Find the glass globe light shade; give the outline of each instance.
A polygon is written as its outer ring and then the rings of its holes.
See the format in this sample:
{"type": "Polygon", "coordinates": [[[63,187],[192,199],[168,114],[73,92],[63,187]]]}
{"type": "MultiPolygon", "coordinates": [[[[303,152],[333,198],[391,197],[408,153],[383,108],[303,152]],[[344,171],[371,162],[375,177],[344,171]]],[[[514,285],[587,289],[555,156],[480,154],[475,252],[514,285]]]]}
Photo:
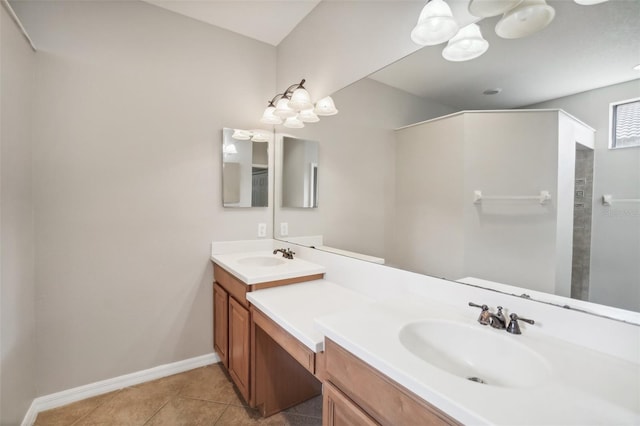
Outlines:
{"type": "Polygon", "coordinates": [[[313,108],[312,108],[301,110],[297,117],[303,122],[308,123],[312,123],[319,122],[320,120],[318,116],[314,111],[313,108]]]}
{"type": "Polygon", "coordinates": [[[304,127],[304,123],[299,119],[297,115],[294,116],[290,117],[289,117],[285,120],[284,125],[285,127],[292,128],[302,128],[304,127]]]}
{"type": "Polygon", "coordinates": [[[487,51],[489,44],[482,36],[479,26],[475,24],[470,24],[460,30],[448,43],[441,55],[447,60],[457,62],[469,60],[476,58],[480,56],[487,51]]]}
{"type": "Polygon", "coordinates": [[[289,100],[290,99],[282,97],[276,104],[275,109],[273,113],[274,115],[283,119],[295,116],[297,112],[288,106],[289,100]]]}
{"type": "Polygon", "coordinates": [[[313,112],[319,116],[329,116],[334,115],[338,113],[338,111],[335,106],[333,99],[329,96],[321,99],[316,103],[315,108],[313,112]]]}
{"type": "Polygon", "coordinates": [[[471,0],[468,7],[469,12],[473,15],[479,17],[490,17],[505,13],[515,7],[523,1],[521,0],[471,0]]]}
{"type": "Polygon", "coordinates": [[[419,17],[418,22],[411,33],[411,37],[414,42],[421,45],[436,45],[445,42],[455,35],[459,28],[452,14],[450,7],[442,0],[432,0],[424,6],[419,17]]]}
{"type": "Polygon", "coordinates": [[[298,88],[292,93],[291,98],[288,103],[289,108],[298,111],[309,109],[313,107],[310,96],[307,90],[303,88],[298,88]]]}
{"type": "Polygon", "coordinates": [[[525,37],[543,29],[552,21],[555,15],[555,10],[550,6],[546,4],[545,0],[523,0],[523,2],[503,15],[502,19],[496,24],[495,30],[497,35],[503,38],[510,39],[525,37]]]}
{"type": "Polygon", "coordinates": [[[282,119],[274,114],[274,111],[277,109],[273,106],[268,106],[265,110],[261,119],[260,118],[260,122],[268,124],[280,124],[282,123],[282,119]]]}
{"type": "Polygon", "coordinates": [[[262,130],[254,130],[252,131],[253,137],[250,139],[254,142],[268,142],[270,138],[269,132],[262,130]]]}
{"type": "Polygon", "coordinates": [[[240,129],[234,129],[234,131],[232,135],[232,138],[238,140],[248,140],[252,137],[251,136],[250,132],[240,129]]]}

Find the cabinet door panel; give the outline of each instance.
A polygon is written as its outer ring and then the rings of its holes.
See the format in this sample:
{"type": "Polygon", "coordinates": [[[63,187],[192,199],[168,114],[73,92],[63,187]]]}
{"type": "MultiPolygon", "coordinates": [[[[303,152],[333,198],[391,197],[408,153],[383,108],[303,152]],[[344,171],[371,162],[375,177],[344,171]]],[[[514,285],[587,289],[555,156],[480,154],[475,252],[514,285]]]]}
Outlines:
{"type": "Polygon", "coordinates": [[[323,426],[375,426],[379,424],[369,416],[336,388],[326,381],[323,388],[323,426]]]}
{"type": "Polygon", "coordinates": [[[246,401],[249,401],[249,364],[250,360],[249,356],[250,340],[250,318],[249,311],[233,298],[229,297],[229,346],[228,350],[229,364],[228,369],[231,376],[246,401]]]}
{"type": "Polygon", "coordinates": [[[214,285],[213,299],[214,307],[214,349],[219,356],[224,366],[228,368],[228,303],[229,299],[228,294],[221,286],[216,283],[214,285]]]}

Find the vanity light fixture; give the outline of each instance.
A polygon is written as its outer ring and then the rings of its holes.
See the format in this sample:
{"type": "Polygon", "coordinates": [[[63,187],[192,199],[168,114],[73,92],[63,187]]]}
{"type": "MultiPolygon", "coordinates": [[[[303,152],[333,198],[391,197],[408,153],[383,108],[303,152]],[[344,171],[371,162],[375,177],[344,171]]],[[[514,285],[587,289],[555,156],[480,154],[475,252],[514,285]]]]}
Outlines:
{"type": "Polygon", "coordinates": [[[304,87],[305,79],[302,79],[300,83],[289,86],[283,93],[275,95],[269,102],[260,121],[267,124],[282,124],[286,127],[291,128],[300,128],[304,127],[304,123],[312,123],[320,121],[319,116],[335,115],[338,111],[331,97],[326,97],[320,100],[314,105],[308,92],[304,87]]]}
{"type": "Polygon", "coordinates": [[[475,24],[470,24],[463,28],[452,38],[448,42],[442,53],[443,57],[447,60],[457,62],[469,60],[477,58],[487,51],[489,44],[482,36],[479,26],[475,24]]]}

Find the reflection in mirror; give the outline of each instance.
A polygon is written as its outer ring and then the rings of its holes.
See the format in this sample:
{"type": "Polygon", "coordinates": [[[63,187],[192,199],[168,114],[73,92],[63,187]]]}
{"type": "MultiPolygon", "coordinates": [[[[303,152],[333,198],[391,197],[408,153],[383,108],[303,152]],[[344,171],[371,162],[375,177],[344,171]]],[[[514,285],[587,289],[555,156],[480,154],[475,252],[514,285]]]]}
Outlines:
{"type": "Polygon", "coordinates": [[[318,141],[300,139],[284,136],[282,143],[282,207],[295,208],[318,208],[318,141]]]}
{"type": "Polygon", "coordinates": [[[248,131],[236,129],[224,128],[223,132],[222,161],[223,207],[268,207],[268,188],[269,179],[268,162],[268,143],[271,139],[270,133],[265,131],[248,131]]]}
{"type": "MultiPolygon", "coordinates": [[[[611,193],[622,199],[640,199],[640,148],[609,149],[610,104],[640,97],[640,74],[632,69],[640,62],[640,27],[634,17],[640,16],[640,1],[611,1],[587,7],[569,1],[547,0],[556,10],[556,20],[543,31],[524,39],[504,40],[494,35],[495,18],[484,19],[479,24],[491,47],[482,57],[462,64],[443,60],[440,47],[425,48],[331,95],[342,108],[329,127],[321,123],[297,133],[299,137],[322,140],[322,207],[306,218],[275,206],[274,222],[288,222],[289,236],[275,235],[290,242],[303,241],[300,237],[322,236],[324,245],[386,259],[390,266],[501,290],[588,311],[595,311],[618,318],[628,318],[623,310],[640,312],[640,203],[603,204],[602,196],[611,193]],[[440,133],[437,138],[422,138],[421,150],[431,143],[429,155],[408,149],[394,129],[465,110],[502,110],[515,108],[538,109],[560,109],[595,130],[593,149],[576,146],[568,152],[575,161],[558,163],[556,175],[562,177],[562,187],[540,174],[548,168],[524,157],[520,167],[508,162],[510,157],[531,149],[532,155],[553,144],[552,137],[567,131],[565,126],[548,133],[539,125],[520,134],[514,127],[488,127],[488,134],[506,133],[505,148],[486,147],[484,161],[491,172],[486,173],[487,184],[481,184],[472,169],[480,157],[466,146],[454,142],[471,130],[463,123],[440,133]],[[473,204],[476,189],[485,197],[535,195],[548,190],[552,198],[544,205],[519,201],[509,207],[529,214],[506,215],[499,199],[473,204]],[[465,235],[463,227],[433,227],[424,218],[436,216],[447,224],[457,217],[456,209],[467,212],[466,225],[475,225],[474,235],[465,235]],[[527,236],[539,238],[538,230],[561,208],[570,210],[573,215],[563,215],[562,223],[544,231],[548,244],[531,244],[527,236]],[[476,264],[472,274],[452,267],[446,271],[432,267],[434,255],[444,255],[451,265],[476,264]],[[425,186],[442,190],[442,200],[425,197],[425,186]],[[446,248],[466,241],[474,253],[446,248]],[[519,230],[521,239],[509,230],[529,221],[533,227],[519,230]],[[525,187],[508,188],[517,175],[525,187]],[[484,90],[500,88],[494,96],[483,95],[484,90]],[[460,188],[460,193],[443,190],[452,186],[460,188]],[[530,141],[523,149],[516,148],[524,139],[530,141]],[[492,243],[485,251],[478,242],[492,243]],[[573,194],[559,199],[559,191],[573,194]],[[498,276],[501,270],[509,273],[509,277],[498,276]],[[549,184],[533,184],[546,178],[549,184]],[[429,243],[433,251],[420,249],[429,243]],[[593,303],[621,309],[601,308],[593,303]],[[558,252],[560,238],[564,249],[558,252]]],[[[447,262],[436,263],[441,269],[447,262]]]]}

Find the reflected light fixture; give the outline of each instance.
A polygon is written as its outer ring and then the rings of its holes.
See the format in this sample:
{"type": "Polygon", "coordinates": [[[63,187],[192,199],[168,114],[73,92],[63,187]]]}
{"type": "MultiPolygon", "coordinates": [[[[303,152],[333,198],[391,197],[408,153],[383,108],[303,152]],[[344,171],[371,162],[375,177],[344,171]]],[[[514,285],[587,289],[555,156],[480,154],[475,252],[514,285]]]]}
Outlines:
{"type": "Polygon", "coordinates": [[[482,55],[487,51],[489,44],[482,36],[479,26],[475,24],[470,24],[463,28],[452,38],[448,42],[442,53],[443,57],[450,61],[459,62],[474,59],[482,55]]]}
{"type": "MultiPolygon", "coordinates": [[[[444,0],[428,0],[421,12],[417,24],[411,32],[411,39],[418,44],[427,46],[448,42],[442,53],[445,59],[456,62],[474,59],[485,53],[488,48],[488,42],[483,38],[479,28],[475,23],[460,29],[452,13],[451,9],[444,0]]],[[[496,35],[506,39],[514,39],[528,36],[544,29],[551,23],[555,16],[555,9],[547,4],[545,0],[469,0],[468,9],[469,13],[481,19],[503,15],[495,27],[496,35]]],[[[610,0],[574,0],[576,4],[588,6],[603,3],[610,0]]],[[[316,103],[316,112],[319,116],[318,107],[316,103]]]]}
{"type": "Polygon", "coordinates": [[[250,140],[254,142],[268,142],[270,139],[270,132],[265,130],[255,129],[257,130],[252,130],[234,129],[232,136],[233,139],[240,140],[250,140]]]}
{"type": "Polygon", "coordinates": [[[300,128],[304,127],[304,123],[312,123],[320,121],[319,116],[323,116],[334,115],[338,113],[332,98],[328,96],[320,100],[314,105],[308,92],[304,87],[306,79],[302,79],[300,83],[289,86],[283,93],[275,95],[269,102],[260,121],[267,124],[282,124],[286,127],[291,128],[300,128]]]}
{"type": "Polygon", "coordinates": [[[450,7],[442,0],[429,0],[422,10],[417,23],[411,33],[411,37],[414,42],[418,44],[427,46],[440,44],[446,42],[456,34],[459,28],[457,23],[453,17],[450,7]]]}
{"type": "Polygon", "coordinates": [[[506,12],[496,25],[495,30],[497,35],[503,38],[510,39],[525,37],[541,30],[548,26],[555,16],[555,10],[550,6],[546,4],[545,0],[523,0],[518,6],[506,12]]]}

